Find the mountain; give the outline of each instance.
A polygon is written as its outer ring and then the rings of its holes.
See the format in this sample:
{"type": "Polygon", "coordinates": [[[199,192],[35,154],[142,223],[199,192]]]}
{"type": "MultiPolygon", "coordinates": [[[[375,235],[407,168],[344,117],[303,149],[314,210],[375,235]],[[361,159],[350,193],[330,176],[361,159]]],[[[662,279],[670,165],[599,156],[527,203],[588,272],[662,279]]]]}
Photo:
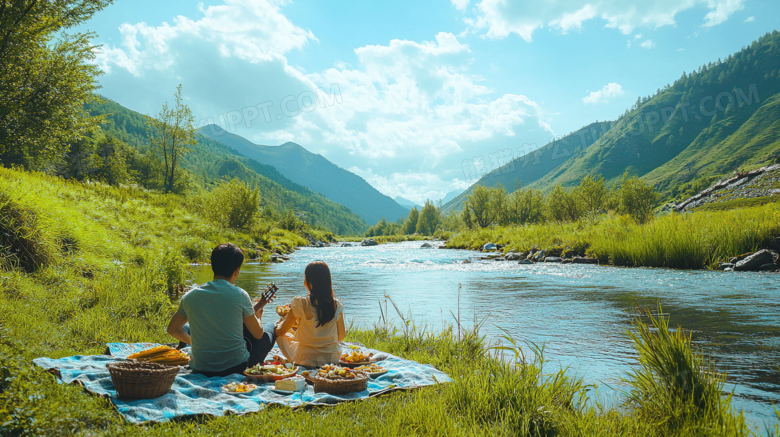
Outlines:
{"type": "Polygon", "coordinates": [[[780,83],[777,76],[780,65],[780,34],[776,31],[764,36],[723,61],[707,64],[681,78],[652,97],[643,99],[617,121],[607,135],[582,156],[565,163],[557,174],[549,174],[537,182],[538,186],[550,186],[560,183],[566,186],[575,185],[585,174],[600,174],[611,181],[619,178],[625,171],[637,175],[656,186],[666,200],[681,200],[686,188],[742,168],[753,168],[776,161],[780,156],[780,83]]]}
{"type": "MultiPolygon", "coordinates": [[[[235,150],[204,135],[198,135],[197,142],[192,148],[192,152],[182,155],[181,166],[188,170],[194,179],[205,186],[212,185],[224,177],[240,179],[260,189],[263,204],[273,206],[279,213],[292,209],[301,220],[313,226],[319,225],[337,234],[346,235],[362,234],[369,226],[360,217],[348,208],[286,178],[273,166],[261,163],[243,156],[235,150]]],[[[118,138],[141,152],[145,152],[148,147],[148,134],[144,116],[103,97],[101,101],[88,103],[85,108],[91,115],[106,115],[106,121],[100,126],[105,132],[118,138]]]]}
{"type": "MultiPolygon", "coordinates": [[[[601,175],[610,182],[618,180],[625,172],[637,176],[654,185],[661,195],[661,201],[681,201],[729,172],[748,170],[780,161],[780,35],[777,30],[767,34],[723,60],[718,59],[682,76],[672,84],[663,86],[652,96],[642,97],[616,121],[602,124],[598,137],[593,144],[557,163],[553,169],[543,165],[531,170],[547,170],[542,176],[519,176],[524,185],[547,191],[558,184],[567,187],[576,186],[585,175],[601,175]]],[[[499,178],[494,171],[477,182],[493,186],[500,182],[509,188],[505,177],[499,178]]],[[[452,210],[462,199],[462,195],[446,205],[452,210]]]]}
{"type": "Polygon", "coordinates": [[[423,207],[409,200],[399,196],[396,196],[394,199],[398,204],[409,210],[410,210],[415,207],[419,209],[420,211],[423,207]]]}
{"type": "Polygon", "coordinates": [[[384,216],[389,222],[408,215],[408,210],[397,203],[391,198],[379,192],[359,176],[339,167],[318,154],[313,154],[298,144],[290,142],[277,146],[257,145],[242,137],[228,132],[214,124],[202,127],[199,132],[234,149],[243,156],[274,167],[288,179],[323,195],[333,201],[348,207],[368,223],[378,223],[384,216]]]}
{"type": "Polygon", "coordinates": [[[444,203],[445,204],[456,197],[464,191],[465,190],[453,190],[449,192],[440,200],[443,206],[444,203]]]}
{"type": "Polygon", "coordinates": [[[595,122],[574,132],[556,139],[542,147],[528,152],[483,176],[473,185],[447,202],[442,207],[443,212],[458,211],[462,209],[463,203],[473,190],[475,185],[494,186],[502,184],[510,193],[520,186],[526,187],[533,184],[566,162],[582,154],[603,135],[609,124],[595,122]]]}

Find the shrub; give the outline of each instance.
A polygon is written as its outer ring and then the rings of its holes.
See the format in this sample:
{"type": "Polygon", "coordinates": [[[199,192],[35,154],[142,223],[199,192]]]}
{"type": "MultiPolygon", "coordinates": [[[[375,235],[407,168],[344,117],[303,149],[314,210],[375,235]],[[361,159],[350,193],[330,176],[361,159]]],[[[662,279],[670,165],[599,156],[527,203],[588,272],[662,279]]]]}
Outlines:
{"type": "Polygon", "coordinates": [[[630,215],[640,223],[644,223],[653,218],[653,210],[657,197],[657,195],[651,186],[635,176],[629,179],[626,174],[621,182],[620,188],[618,194],[619,201],[618,212],[630,215]]]}
{"type": "Polygon", "coordinates": [[[259,217],[260,192],[258,188],[253,189],[247,184],[235,179],[228,181],[224,181],[206,195],[198,198],[196,207],[202,210],[204,214],[217,224],[229,228],[239,230],[249,230],[254,227],[259,217]]]}
{"type": "Polygon", "coordinates": [[[36,213],[30,210],[21,208],[4,193],[0,193],[0,267],[6,269],[18,267],[27,272],[33,272],[50,264],[54,258],[54,244],[48,240],[42,231],[36,213]]]}

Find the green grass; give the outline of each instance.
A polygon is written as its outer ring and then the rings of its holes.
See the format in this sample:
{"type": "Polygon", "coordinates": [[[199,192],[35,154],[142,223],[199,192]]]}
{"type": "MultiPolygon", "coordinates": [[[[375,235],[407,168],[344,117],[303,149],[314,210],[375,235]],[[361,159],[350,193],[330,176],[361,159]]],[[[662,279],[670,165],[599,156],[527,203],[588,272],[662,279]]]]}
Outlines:
{"type": "MultiPolygon", "coordinates": [[[[307,408],[295,411],[273,406],[260,413],[237,417],[199,417],[137,427],[123,421],[108,401],[88,394],[79,386],[58,384],[50,375],[30,363],[33,358],[103,353],[106,342],[170,342],[164,326],[176,308],[165,289],[186,277],[182,240],[194,247],[228,239],[263,249],[259,242],[299,238],[276,229],[256,235],[216,229],[186,205],[186,199],[96,185],[80,185],[38,175],[0,170],[0,196],[13,200],[6,209],[26,214],[25,230],[33,227],[29,218],[35,216],[35,232],[26,234],[29,240],[47,248],[49,257],[26,268],[7,263],[0,274],[0,436],[33,435],[269,435],[505,435],[572,436],[588,435],[629,436],[750,435],[741,415],[730,407],[730,399],[712,389],[695,398],[698,402],[681,415],[669,410],[680,403],[660,401],[644,395],[654,383],[664,385],[655,392],[676,397],[675,383],[654,369],[695,369],[697,362],[691,360],[690,341],[669,334],[665,324],[648,330],[638,321],[640,367],[634,375],[626,375],[636,401],[609,410],[590,397],[594,389],[562,369],[552,369],[545,365],[543,348],[506,338],[503,348],[491,348],[476,328],[431,332],[405,318],[401,330],[385,325],[349,330],[347,339],[434,366],[452,376],[454,382],[414,391],[394,393],[379,398],[327,408],[307,408]],[[660,367],[647,364],[653,356],[664,362],[660,367]]],[[[6,223],[20,218],[12,213],[6,223]]]]}
{"type": "Polygon", "coordinates": [[[689,269],[714,268],[720,261],[765,247],[774,238],[780,235],[780,205],[770,203],[763,206],[725,211],[700,211],[682,214],[673,213],[658,217],[645,224],[638,224],[626,216],[607,215],[595,220],[584,220],[574,223],[489,228],[465,231],[454,235],[447,241],[447,247],[454,248],[477,249],[487,242],[506,245],[504,251],[514,250],[527,251],[534,247],[567,255],[586,254],[599,259],[602,264],[636,267],[644,266],[689,269]]]}
{"type": "Polygon", "coordinates": [[[434,237],[427,236],[417,235],[393,235],[389,236],[377,236],[373,237],[353,236],[340,236],[337,238],[339,241],[350,242],[359,242],[367,238],[372,239],[376,241],[380,244],[392,243],[410,241],[419,241],[430,240],[434,237]]]}
{"type": "MultiPolygon", "coordinates": [[[[720,202],[708,203],[695,209],[697,211],[722,211],[749,207],[760,206],[769,203],[777,202],[778,196],[762,196],[764,197],[748,198],[741,198],[720,202]]],[[[779,182],[774,184],[780,186],[779,182]]]]}

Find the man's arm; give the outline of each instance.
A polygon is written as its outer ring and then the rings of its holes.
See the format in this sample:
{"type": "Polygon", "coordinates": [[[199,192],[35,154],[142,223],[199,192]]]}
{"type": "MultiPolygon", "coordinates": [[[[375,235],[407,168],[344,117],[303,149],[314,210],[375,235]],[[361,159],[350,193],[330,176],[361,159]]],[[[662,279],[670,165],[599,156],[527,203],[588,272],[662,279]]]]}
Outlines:
{"type": "Polygon", "coordinates": [[[171,319],[167,328],[167,333],[174,338],[187,344],[192,344],[192,340],[190,335],[183,329],[184,325],[187,323],[188,319],[187,317],[177,312],[171,319]]]}
{"type": "Polygon", "coordinates": [[[248,316],[243,318],[243,322],[244,324],[255,339],[261,339],[264,333],[264,330],[260,321],[254,314],[248,316]]]}

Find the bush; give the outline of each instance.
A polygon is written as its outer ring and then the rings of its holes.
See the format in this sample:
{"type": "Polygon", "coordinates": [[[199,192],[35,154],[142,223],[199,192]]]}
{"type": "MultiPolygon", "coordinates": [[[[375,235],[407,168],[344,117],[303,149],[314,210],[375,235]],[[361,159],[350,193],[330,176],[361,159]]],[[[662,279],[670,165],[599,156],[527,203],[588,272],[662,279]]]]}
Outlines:
{"type": "Polygon", "coordinates": [[[639,223],[644,223],[653,218],[653,210],[657,197],[657,195],[651,186],[635,176],[629,179],[626,174],[621,182],[620,188],[618,193],[619,203],[618,211],[622,214],[629,214],[639,223]]]}
{"type": "Polygon", "coordinates": [[[36,212],[21,208],[4,193],[0,193],[0,268],[9,269],[17,267],[27,272],[33,272],[48,265],[53,261],[55,244],[49,241],[41,230],[36,212]]]}
{"type": "Polygon", "coordinates": [[[203,213],[216,224],[232,229],[241,230],[250,230],[255,226],[260,214],[259,208],[260,200],[259,189],[250,187],[237,179],[224,181],[206,195],[198,198],[196,208],[202,209],[203,213]]]}

